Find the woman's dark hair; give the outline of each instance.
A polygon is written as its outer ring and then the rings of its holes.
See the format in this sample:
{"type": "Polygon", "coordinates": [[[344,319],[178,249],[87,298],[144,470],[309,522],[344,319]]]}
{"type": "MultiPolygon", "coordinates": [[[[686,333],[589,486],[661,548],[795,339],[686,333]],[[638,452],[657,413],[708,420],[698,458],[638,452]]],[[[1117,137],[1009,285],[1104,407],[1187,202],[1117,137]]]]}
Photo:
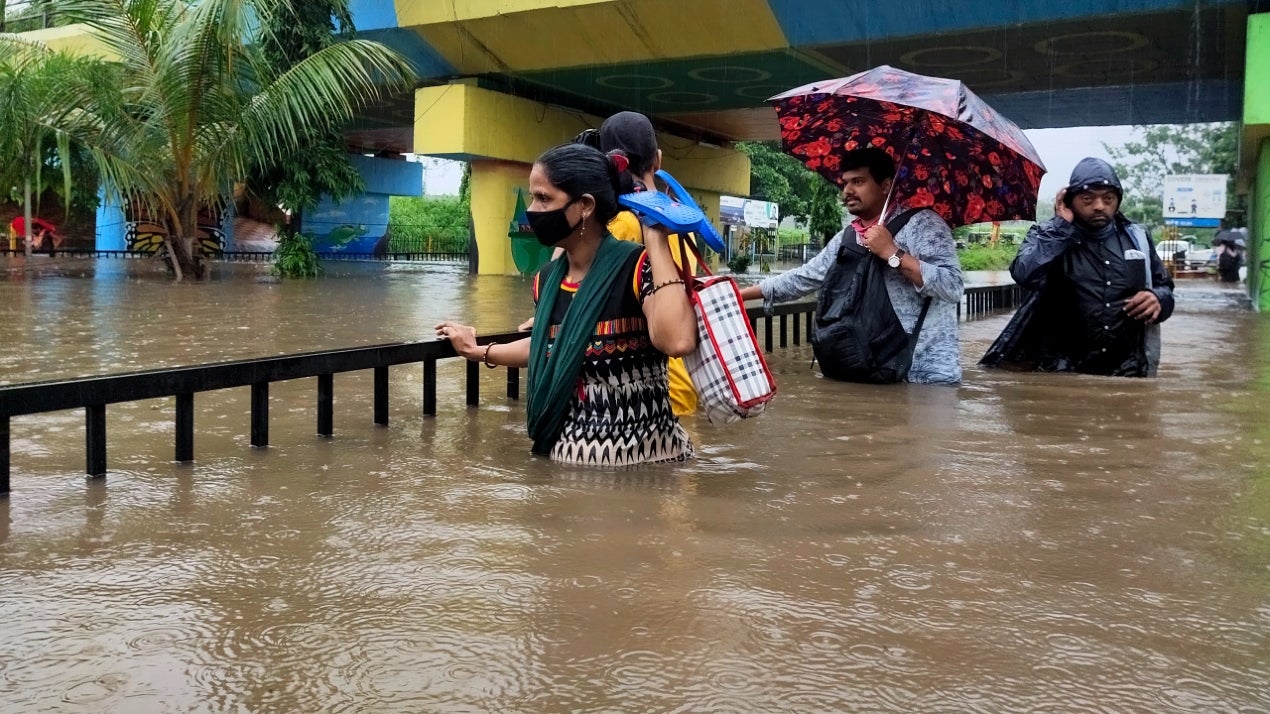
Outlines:
{"type": "Polygon", "coordinates": [[[615,151],[605,155],[595,148],[579,143],[571,143],[554,147],[539,156],[535,163],[541,166],[549,182],[573,199],[586,194],[592,195],[596,204],[596,218],[605,226],[621,210],[617,203],[616,196],[634,191],[632,176],[619,163],[625,163],[624,153],[615,151]]]}
{"type": "Polygon", "coordinates": [[[600,135],[599,130],[590,128],[582,131],[573,138],[570,143],[590,146],[597,149],[601,149],[600,140],[600,135]]]}
{"type": "Polygon", "coordinates": [[[637,178],[641,178],[651,170],[657,155],[658,147],[655,130],[649,118],[640,112],[624,111],[608,117],[601,125],[598,131],[599,147],[602,151],[619,150],[624,152],[630,161],[630,170],[637,178]]]}

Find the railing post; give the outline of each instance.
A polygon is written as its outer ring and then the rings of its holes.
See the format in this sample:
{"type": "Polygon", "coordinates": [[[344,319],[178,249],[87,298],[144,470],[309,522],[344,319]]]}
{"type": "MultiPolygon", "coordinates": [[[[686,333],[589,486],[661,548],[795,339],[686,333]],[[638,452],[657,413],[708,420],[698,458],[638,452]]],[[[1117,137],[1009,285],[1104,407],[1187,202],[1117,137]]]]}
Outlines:
{"type": "Polygon", "coordinates": [[[773,351],[773,317],[769,315],[765,321],[764,330],[765,350],[769,353],[773,351]]]}
{"type": "Polygon", "coordinates": [[[328,373],[318,375],[317,416],[317,435],[324,437],[333,437],[333,374],[328,373]]]}
{"type": "Polygon", "coordinates": [[[477,362],[465,360],[466,364],[466,402],[467,406],[472,407],[479,406],[480,368],[481,370],[481,364],[477,362]]]}
{"type": "Polygon", "coordinates": [[[4,415],[0,420],[0,439],[3,443],[3,448],[0,452],[0,496],[7,496],[10,490],[10,416],[4,415]]]}
{"type": "Polygon", "coordinates": [[[389,400],[389,366],[374,367],[374,396],[374,424],[386,426],[389,422],[388,408],[389,400]]]}
{"type": "Polygon", "coordinates": [[[780,328],[779,344],[782,349],[787,348],[788,344],[787,335],[787,330],[788,322],[787,315],[781,314],[779,318],[780,328]]]}
{"type": "Polygon", "coordinates": [[[86,474],[91,477],[104,477],[106,473],[106,408],[104,404],[89,405],[85,408],[86,416],[86,474]]]}
{"type": "Polygon", "coordinates": [[[512,366],[507,369],[507,398],[513,400],[519,400],[520,396],[520,369],[512,366]]]}
{"type": "Polygon", "coordinates": [[[194,460],[194,393],[182,393],[176,395],[175,412],[175,460],[180,463],[187,463],[194,460]]]}
{"type": "Polygon", "coordinates": [[[435,357],[426,357],[423,362],[423,414],[426,416],[435,416],[437,412],[436,387],[436,371],[437,361],[435,357]]]}
{"type": "Polygon", "coordinates": [[[269,440],[269,382],[258,382],[251,385],[251,446],[256,447],[267,447],[269,440]]]}
{"type": "Polygon", "coordinates": [[[796,347],[801,344],[802,328],[802,313],[793,313],[793,343],[796,347]]]}

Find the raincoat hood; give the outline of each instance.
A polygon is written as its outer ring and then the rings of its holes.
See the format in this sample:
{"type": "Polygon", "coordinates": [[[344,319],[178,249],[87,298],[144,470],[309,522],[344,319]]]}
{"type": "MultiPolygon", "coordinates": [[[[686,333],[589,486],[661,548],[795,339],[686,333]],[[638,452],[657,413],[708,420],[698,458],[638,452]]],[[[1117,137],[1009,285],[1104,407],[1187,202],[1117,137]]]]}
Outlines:
{"type": "Polygon", "coordinates": [[[1077,194],[1095,189],[1110,188],[1114,190],[1119,198],[1123,200],[1123,190],[1119,179],[1113,167],[1107,161],[1097,158],[1089,157],[1081,160],[1073,170],[1063,200],[1070,206],[1071,200],[1077,194]]]}

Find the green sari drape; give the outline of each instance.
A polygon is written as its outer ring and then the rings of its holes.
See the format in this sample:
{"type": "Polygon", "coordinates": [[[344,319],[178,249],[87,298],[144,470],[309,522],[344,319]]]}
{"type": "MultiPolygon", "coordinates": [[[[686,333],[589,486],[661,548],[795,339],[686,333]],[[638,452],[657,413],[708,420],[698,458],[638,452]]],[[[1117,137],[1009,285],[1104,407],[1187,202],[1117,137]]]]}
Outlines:
{"type": "Polygon", "coordinates": [[[567,256],[558,257],[547,272],[545,282],[539,284],[539,298],[534,320],[528,369],[528,385],[527,424],[529,435],[534,442],[533,453],[547,456],[560,437],[585,356],[586,347],[593,338],[597,321],[630,254],[643,250],[640,244],[615,239],[611,234],[606,234],[600,244],[592,264],[573,299],[560,325],[553,347],[549,351],[551,318],[568,267],[567,256]]]}

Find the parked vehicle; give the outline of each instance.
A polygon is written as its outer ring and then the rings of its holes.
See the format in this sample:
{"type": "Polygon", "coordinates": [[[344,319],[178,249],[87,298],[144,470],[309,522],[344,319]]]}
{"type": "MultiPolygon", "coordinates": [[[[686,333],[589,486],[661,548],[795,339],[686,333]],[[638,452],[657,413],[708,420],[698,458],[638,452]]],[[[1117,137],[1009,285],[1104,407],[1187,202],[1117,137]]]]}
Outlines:
{"type": "Polygon", "coordinates": [[[1173,262],[1178,269],[1197,269],[1204,268],[1215,261],[1214,250],[1209,246],[1201,245],[1195,241],[1185,239],[1186,237],[1194,240],[1195,236],[1185,236],[1184,239],[1160,241],[1156,246],[1156,251],[1162,260],[1173,262]]]}

